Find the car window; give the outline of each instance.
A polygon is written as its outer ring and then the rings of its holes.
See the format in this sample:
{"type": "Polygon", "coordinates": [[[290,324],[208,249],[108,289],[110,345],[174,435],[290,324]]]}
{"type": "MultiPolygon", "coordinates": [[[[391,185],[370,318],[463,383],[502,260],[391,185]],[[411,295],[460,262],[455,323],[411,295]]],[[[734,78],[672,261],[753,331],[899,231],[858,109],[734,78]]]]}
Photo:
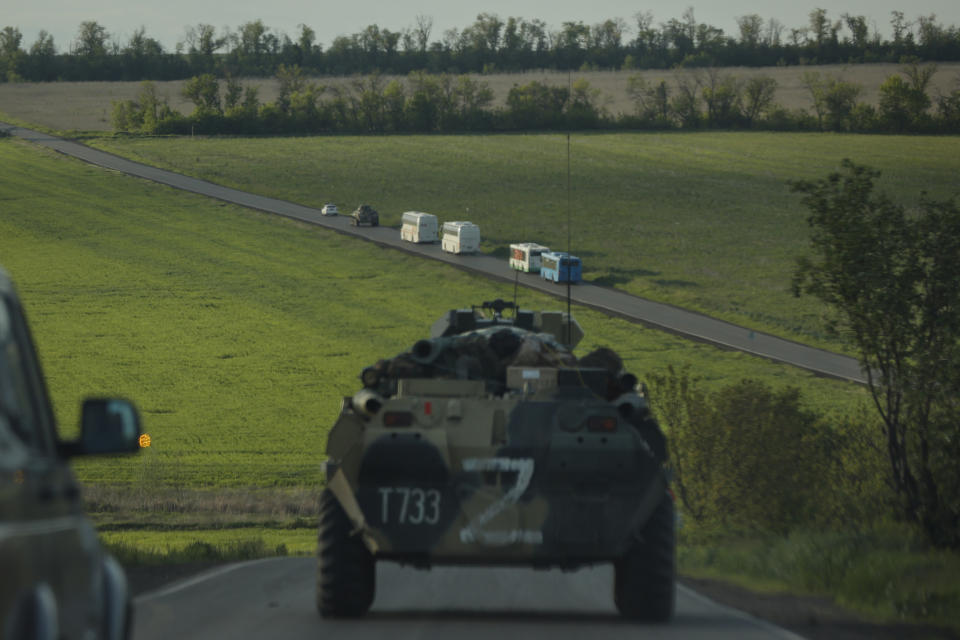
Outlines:
{"type": "Polygon", "coordinates": [[[0,297],[0,409],[9,430],[28,448],[38,451],[48,451],[51,444],[45,430],[40,413],[39,402],[42,392],[36,385],[35,363],[25,349],[27,344],[26,329],[11,309],[7,300],[0,297]]]}

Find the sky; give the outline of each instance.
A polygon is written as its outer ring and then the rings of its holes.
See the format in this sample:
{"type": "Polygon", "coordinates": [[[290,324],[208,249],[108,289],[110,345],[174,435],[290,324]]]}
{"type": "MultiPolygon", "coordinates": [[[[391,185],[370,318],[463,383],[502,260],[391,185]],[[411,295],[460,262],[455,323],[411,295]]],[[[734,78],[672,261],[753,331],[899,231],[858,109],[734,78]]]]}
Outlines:
{"type": "Polygon", "coordinates": [[[163,0],[148,3],[138,0],[0,0],[0,28],[13,25],[23,33],[22,47],[28,50],[42,28],[52,35],[58,52],[67,52],[74,41],[81,22],[94,20],[104,27],[113,39],[124,45],[135,30],[144,26],[147,35],[161,42],[167,50],[173,50],[178,41],[183,41],[186,26],[204,23],[236,31],[241,24],[259,19],[275,33],[284,33],[295,40],[301,23],[314,29],[318,40],[326,49],[335,37],[359,32],[372,23],[395,32],[413,26],[417,15],[429,16],[434,20],[430,41],[440,40],[444,30],[469,26],[482,11],[500,16],[542,20],[552,29],[559,29],[564,21],[581,21],[590,26],[610,18],[623,18],[632,28],[637,12],[651,12],[655,25],[681,17],[687,7],[692,7],[697,21],[723,29],[728,35],[737,35],[736,17],[756,13],[766,20],[773,17],[790,29],[807,25],[809,12],[818,7],[826,7],[830,19],[839,19],[843,13],[866,16],[868,24],[888,38],[891,10],[901,10],[909,20],[934,14],[942,25],[960,25],[960,0],[840,0],[799,2],[795,0],[727,0],[723,2],[675,2],[664,0],[633,2],[622,0],[484,0],[480,3],[462,3],[455,0],[407,0],[392,3],[381,0],[322,0],[311,2],[292,0],[272,0],[263,3],[252,0],[163,0]]]}

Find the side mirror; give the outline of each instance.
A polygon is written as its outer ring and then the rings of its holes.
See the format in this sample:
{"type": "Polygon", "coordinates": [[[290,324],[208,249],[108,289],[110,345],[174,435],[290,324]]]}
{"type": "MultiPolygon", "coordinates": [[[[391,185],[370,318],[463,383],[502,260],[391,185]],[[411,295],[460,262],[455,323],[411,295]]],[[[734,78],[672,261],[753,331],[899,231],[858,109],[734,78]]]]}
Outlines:
{"type": "Polygon", "coordinates": [[[86,399],[83,404],[81,418],[81,435],[73,449],[75,454],[86,455],[135,452],[139,450],[139,438],[141,434],[141,426],[139,416],[134,405],[127,400],[117,399],[86,399]]]}

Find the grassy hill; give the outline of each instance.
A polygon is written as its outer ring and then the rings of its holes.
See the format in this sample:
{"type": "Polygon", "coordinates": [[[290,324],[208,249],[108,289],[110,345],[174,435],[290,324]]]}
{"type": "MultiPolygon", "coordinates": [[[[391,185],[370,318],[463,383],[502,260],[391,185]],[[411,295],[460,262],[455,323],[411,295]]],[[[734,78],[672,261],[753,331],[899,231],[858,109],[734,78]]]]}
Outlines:
{"type": "MultiPolygon", "coordinates": [[[[238,559],[288,553],[311,554],[315,545],[315,499],[325,438],[343,396],[356,390],[361,367],[409,347],[444,310],[497,296],[511,297],[512,289],[451,268],[318,228],[231,206],[83,164],[13,139],[0,140],[0,261],[14,277],[28,311],[63,433],[73,435],[81,397],[100,394],[123,394],[138,403],[154,446],[131,458],[78,461],[76,467],[102,537],[125,563],[238,559]]],[[[955,556],[908,548],[899,534],[877,545],[870,531],[840,537],[830,533],[728,545],[725,549],[683,548],[682,566],[705,575],[759,575],[781,587],[838,594],[848,603],[888,618],[952,620],[956,599],[955,556]],[[836,572],[840,565],[859,581],[839,588],[807,578],[836,572]]],[[[691,342],[579,308],[574,310],[587,332],[581,353],[600,345],[614,346],[641,378],[668,365],[689,366],[715,388],[749,376],[776,387],[800,386],[808,405],[822,412],[849,410],[865,401],[865,390],[855,385],[820,379],[793,368],[691,342]]],[[[523,292],[520,302],[528,308],[556,308],[555,300],[523,292]]],[[[549,157],[562,142],[549,136],[531,142],[546,144],[549,157]]],[[[409,140],[437,151],[439,139],[409,140]]],[[[395,176],[381,176],[385,188],[395,176]]],[[[258,165],[271,168],[271,157],[258,165]]]]}
{"type": "MultiPolygon", "coordinates": [[[[792,180],[822,178],[847,158],[882,170],[880,186],[906,205],[917,202],[922,190],[939,199],[956,194],[960,160],[960,137],[878,136],[819,134],[721,133],[666,133],[575,134],[572,139],[570,211],[572,250],[583,258],[585,279],[819,346],[840,350],[842,346],[822,333],[824,308],[813,299],[794,299],[789,289],[796,258],[808,251],[806,209],[787,183],[792,180]]],[[[332,200],[348,211],[363,201],[379,209],[382,224],[398,226],[403,210],[434,212],[442,220],[469,219],[480,225],[484,251],[504,257],[511,242],[536,241],[555,247],[567,246],[567,155],[565,135],[531,135],[260,138],[254,139],[96,139],[92,145],[135,159],[239,188],[315,206],[332,200]]]]}
{"type": "MultiPolygon", "coordinates": [[[[0,162],[9,169],[0,176],[0,260],[17,282],[32,322],[62,430],[72,434],[82,396],[108,393],[128,396],[138,404],[155,445],[135,459],[79,461],[78,470],[83,481],[141,487],[316,487],[327,430],[337,414],[341,397],[355,392],[361,367],[409,348],[445,310],[496,297],[511,297],[513,288],[339,234],[231,206],[99,169],[11,140],[0,141],[0,162]]],[[[587,332],[581,353],[603,344],[616,348],[639,377],[668,366],[688,364],[715,385],[748,377],[804,387],[819,410],[849,406],[865,397],[858,387],[819,379],[792,368],[690,342],[583,309],[574,310],[587,332]]],[[[554,300],[522,292],[520,303],[527,308],[557,308],[554,300]]]]}

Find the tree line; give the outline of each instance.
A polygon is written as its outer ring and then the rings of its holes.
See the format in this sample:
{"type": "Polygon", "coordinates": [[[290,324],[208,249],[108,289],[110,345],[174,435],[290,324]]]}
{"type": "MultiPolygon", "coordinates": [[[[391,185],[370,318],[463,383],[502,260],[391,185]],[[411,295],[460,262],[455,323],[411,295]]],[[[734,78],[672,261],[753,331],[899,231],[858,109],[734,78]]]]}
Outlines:
{"type": "Polygon", "coordinates": [[[428,133],[613,129],[735,129],[905,133],[960,133],[960,85],[950,93],[932,96],[928,87],[937,65],[911,60],[881,83],[879,104],[875,106],[859,101],[863,86],[814,70],[803,75],[812,109],[787,109],[775,102],[776,79],[761,75],[742,80],[733,74],[715,69],[697,69],[652,83],[637,72],[629,78],[627,91],[633,107],[629,113],[611,113],[604,108],[602,93],[582,77],[562,87],[536,81],[511,87],[502,106],[494,106],[494,93],[481,76],[412,72],[404,77],[388,78],[380,74],[359,76],[346,83],[325,86],[307,76],[302,67],[281,65],[276,75],[280,91],[273,102],[261,103],[258,87],[232,77],[222,80],[210,73],[190,78],[183,87],[183,95],[196,106],[190,115],[172,109],[151,81],[144,81],[136,99],[114,102],[111,122],[115,131],[145,134],[219,134],[428,133]]]}
{"type": "Polygon", "coordinates": [[[810,251],[798,260],[791,284],[795,295],[811,295],[824,302],[830,317],[829,331],[848,340],[866,374],[871,402],[852,415],[830,416],[808,409],[798,388],[772,389],[757,381],[743,380],[709,393],[690,369],[670,369],[649,376],[651,404],[667,432],[677,500],[683,511],[687,538],[722,534],[789,534],[804,530],[863,531],[886,521],[909,523],[934,547],[960,549],[960,311],[960,281],[954,271],[960,252],[960,207],[955,196],[941,202],[921,194],[918,206],[907,209],[874,187],[879,172],[845,159],[840,170],[820,180],[791,183],[809,212],[810,251]]]}
{"type": "Polygon", "coordinates": [[[760,66],[873,62],[896,62],[907,55],[930,61],[960,61],[960,28],[939,23],[933,14],[909,20],[902,11],[892,11],[889,22],[892,35],[885,39],[864,15],[843,14],[836,18],[820,7],[810,12],[808,23],[791,29],[774,18],[766,19],[755,13],[736,18],[737,34],[727,34],[721,29],[697,20],[691,7],[680,17],[656,24],[650,11],[636,14],[631,22],[615,17],[593,25],[568,20],[555,30],[542,21],[480,13],[474,23],[462,29],[451,28],[435,36],[431,17],[419,15],[412,26],[395,31],[372,24],[352,35],[336,37],[326,48],[317,39],[315,30],[302,23],[294,38],[257,20],[218,31],[213,25],[201,23],[186,27],[182,38],[171,51],[140,27],[123,43],[96,21],[83,21],[68,49],[60,52],[50,34],[43,30],[28,48],[18,27],[6,26],[0,32],[0,81],[175,80],[210,73],[219,76],[273,76],[281,66],[298,66],[311,75],[406,74],[418,70],[456,74],[537,69],[575,70],[598,69],[666,69],[675,67],[760,66]]]}

